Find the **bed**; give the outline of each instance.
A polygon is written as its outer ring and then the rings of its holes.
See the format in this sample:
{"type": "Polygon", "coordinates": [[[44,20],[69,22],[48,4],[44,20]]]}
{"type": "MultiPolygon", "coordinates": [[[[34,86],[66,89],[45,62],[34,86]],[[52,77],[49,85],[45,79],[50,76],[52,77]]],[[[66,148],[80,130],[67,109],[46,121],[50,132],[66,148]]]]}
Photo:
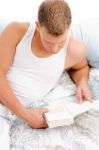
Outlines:
{"type": "MultiPolygon", "coordinates": [[[[11,135],[11,141],[10,150],[95,150],[99,150],[99,112],[95,110],[91,110],[87,112],[80,115],[75,118],[75,120],[74,124],[67,126],[60,127],[49,129],[50,128],[42,129],[33,129],[31,128],[27,125],[19,120],[14,118],[14,120],[11,128],[11,132],[10,137],[11,135]]],[[[64,72],[59,81],[54,89],[52,89],[47,96],[45,96],[43,100],[33,103],[28,106],[28,108],[31,108],[41,106],[45,106],[50,103],[52,103],[57,100],[65,99],[66,101],[75,98],[75,86],[73,82],[71,80],[67,72],[64,72]]],[[[93,95],[94,100],[99,100],[99,69],[92,68],[90,69],[89,82],[90,88],[92,89],[93,95]]]]}
{"type": "MultiPolygon", "coordinates": [[[[99,150],[99,112],[94,110],[91,110],[87,112],[76,117],[75,120],[74,124],[67,126],[59,127],[51,129],[48,128],[44,129],[33,129],[31,128],[26,124],[21,121],[17,118],[16,117],[12,118],[12,123],[10,135],[11,138],[10,143],[10,150],[95,150],[99,150]]],[[[71,99],[75,98],[75,86],[73,82],[71,80],[67,72],[64,72],[61,77],[55,88],[50,91],[47,96],[46,96],[40,101],[33,102],[33,103],[26,107],[31,108],[42,106],[45,106],[56,101],[63,99],[67,101],[71,99]]],[[[99,56],[98,48],[98,44],[94,49],[89,47],[93,52],[91,56],[89,55],[88,59],[90,64],[93,66],[90,70],[89,81],[90,88],[92,89],[93,95],[93,99],[95,100],[99,100],[99,69],[96,69],[94,67],[99,67],[99,59],[98,54],[99,56]]],[[[7,23],[4,23],[0,25],[0,31],[2,31],[3,30],[7,23]]],[[[98,19],[96,24],[92,19],[92,23],[94,22],[94,26],[95,25],[99,24],[99,19],[98,19]]],[[[76,35],[81,36],[78,38],[81,38],[82,34],[74,33],[76,35]]],[[[95,41],[93,45],[97,42],[95,39],[99,40],[97,39],[99,38],[94,38],[94,40],[95,41]]],[[[93,40],[90,40],[91,42],[92,44],[93,40]]],[[[97,32],[97,36],[99,35],[97,32]]],[[[91,28],[90,31],[92,31],[91,28]]]]}

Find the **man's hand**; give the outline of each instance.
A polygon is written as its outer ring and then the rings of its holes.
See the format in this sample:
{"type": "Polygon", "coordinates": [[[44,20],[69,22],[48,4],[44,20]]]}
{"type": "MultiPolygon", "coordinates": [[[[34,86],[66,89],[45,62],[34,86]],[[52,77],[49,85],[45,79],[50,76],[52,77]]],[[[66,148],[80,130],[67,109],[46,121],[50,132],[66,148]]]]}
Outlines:
{"type": "Polygon", "coordinates": [[[28,123],[28,125],[32,127],[33,128],[44,128],[48,127],[48,126],[45,119],[44,118],[44,113],[48,112],[48,109],[46,108],[34,108],[33,110],[29,110],[28,113],[28,115],[27,115],[25,120],[24,121],[28,123]]]}
{"type": "Polygon", "coordinates": [[[77,91],[76,94],[77,98],[79,101],[80,102],[85,101],[83,100],[87,100],[91,102],[92,100],[92,93],[88,85],[89,72],[89,68],[88,63],[86,59],[83,59],[81,62],[72,67],[73,68],[69,70],[70,76],[75,83],[76,85],[77,90],[75,91],[77,91]]]}
{"type": "Polygon", "coordinates": [[[91,103],[92,101],[92,92],[89,87],[88,84],[84,84],[82,83],[77,86],[76,95],[77,98],[80,103],[86,100],[90,101],[91,103]]]}

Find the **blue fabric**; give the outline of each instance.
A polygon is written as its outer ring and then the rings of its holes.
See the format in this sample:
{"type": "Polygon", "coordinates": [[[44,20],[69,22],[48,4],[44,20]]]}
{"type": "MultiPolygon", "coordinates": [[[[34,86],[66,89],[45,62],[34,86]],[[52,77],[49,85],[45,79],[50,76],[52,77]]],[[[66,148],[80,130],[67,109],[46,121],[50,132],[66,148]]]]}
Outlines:
{"type": "Polygon", "coordinates": [[[4,27],[3,24],[0,24],[0,33],[2,31],[4,27]]]}
{"type": "Polygon", "coordinates": [[[9,22],[10,21],[0,21],[0,32],[2,32],[9,22]]]}
{"type": "Polygon", "coordinates": [[[88,54],[87,58],[90,65],[91,66],[99,69],[99,19],[91,19],[87,20],[83,20],[82,22],[79,22],[79,24],[76,22],[77,23],[73,22],[71,28],[71,33],[72,35],[80,40],[81,40],[85,43],[88,48],[88,54]]]}

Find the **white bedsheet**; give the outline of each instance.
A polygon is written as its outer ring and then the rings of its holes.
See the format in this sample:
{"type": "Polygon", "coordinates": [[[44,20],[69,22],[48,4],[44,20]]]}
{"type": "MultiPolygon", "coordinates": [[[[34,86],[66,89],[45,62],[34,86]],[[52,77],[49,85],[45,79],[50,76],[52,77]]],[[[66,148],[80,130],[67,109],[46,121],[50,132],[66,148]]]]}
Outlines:
{"type": "MultiPolygon", "coordinates": [[[[99,150],[99,112],[91,110],[91,111],[85,113],[75,118],[75,122],[73,125],[60,127],[51,129],[47,128],[48,129],[33,129],[18,120],[13,121],[16,122],[12,125],[11,132],[11,143],[10,150],[99,150]]],[[[70,100],[71,98],[75,98],[75,86],[69,77],[68,74],[64,73],[56,87],[41,101],[33,103],[26,107],[32,107],[45,106],[49,103],[53,103],[56,99],[60,101],[61,99],[70,100]]],[[[93,69],[92,69],[90,73],[90,77],[89,82],[90,86],[92,89],[94,97],[94,99],[99,99],[99,70],[93,69]]]]}
{"type": "Polygon", "coordinates": [[[8,110],[7,108],[6,110],[6,107],[4,105],[0,104],[0,150],[9,150],[10,142],[10,129],[11,125],[10,120],[9,120],[4,117],[7,117],[9,115],[8,110]]]}

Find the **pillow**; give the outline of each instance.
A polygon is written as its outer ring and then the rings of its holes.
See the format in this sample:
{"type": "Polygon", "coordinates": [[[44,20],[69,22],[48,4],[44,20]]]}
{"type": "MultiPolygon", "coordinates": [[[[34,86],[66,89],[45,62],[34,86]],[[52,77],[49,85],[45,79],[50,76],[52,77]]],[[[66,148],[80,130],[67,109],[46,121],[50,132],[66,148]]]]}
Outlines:
{"type": "Polygon", "coordinates": [[[94,67],[99,69],[99,18],[97,19],[84,19],[79,21],[79,23],[77,23],[77,21],[72,23],[71,28],[71,35],[72,35],[80,40],[81,40],[85,43],[88,48],[88,54],[87,58],[90,66],[94,67]]]}
{"type": "Polygon", "coordinates": [[[2,32],[9,22],[10,21],[0,20],[0,32],[2,32]]]}

